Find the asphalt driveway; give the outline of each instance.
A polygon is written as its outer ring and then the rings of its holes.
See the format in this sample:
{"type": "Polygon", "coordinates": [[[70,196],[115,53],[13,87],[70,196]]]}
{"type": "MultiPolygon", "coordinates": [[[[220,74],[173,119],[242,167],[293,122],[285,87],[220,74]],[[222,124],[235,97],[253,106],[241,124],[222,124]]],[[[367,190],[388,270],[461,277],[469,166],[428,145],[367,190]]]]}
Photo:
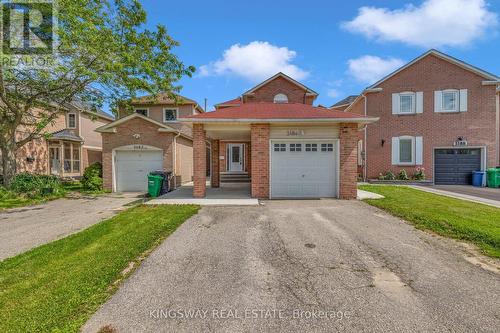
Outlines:
{"type": "Polygon", "coordinates": [[[497,272],[488,271],[464,259],[464,247],[456,242],[419,231],[405,223],[361,202],[327,200],[323,201],[270,201],[264,206],[242,207],[204,207],[197,216],[186,222],[153,252],[115,294],[84,326],[83,332],[95,332],[108,324],[119,332],[194,332],[198,331],[249,332],[307,332],[311,331],[382,332],[443,331],[466,332],[495,332],[500,326],[500,278],[497,272]]]}
{"type": "Polygon", "coordinates": [[[104,219],[112,216],[124,208],[124,205],[138,199],[138,193],[128,193],[124,194],[110,194],[94,197],[85,197],[69,199],[61,199],[48,202],[44,204],[0,211],[0,260],[19,254],[37,246],[59,239],[88,227],[104,219]]]}

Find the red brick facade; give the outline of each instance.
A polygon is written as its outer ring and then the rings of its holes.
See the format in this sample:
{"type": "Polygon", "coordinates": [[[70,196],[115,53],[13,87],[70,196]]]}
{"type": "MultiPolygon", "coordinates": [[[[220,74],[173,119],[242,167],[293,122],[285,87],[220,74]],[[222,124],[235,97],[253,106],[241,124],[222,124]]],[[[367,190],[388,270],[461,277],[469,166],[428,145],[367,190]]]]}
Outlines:
{"type": "Polygon", "coordinates": [[[220,169],[219,165],[220,163],[219,154],[219,150],[220,144],[219,140],[213,140],[211,144],[211,156],[212,162],[211,160],[212,166],[211,183],[211,187],[216,188],[220,186],[220,174],[219,169],[220,169]]]}
{"type": "Polygon", "coordinates": [[[276,77],[275,79],[262,86],[255,90],[252,94],[244,95],[243,100],[244,103],[255,102],[273,102],[276,95],[280,93],[287,95],[289,103],[297,103],[313,105],[312,104],[316,96],[307,95],[307,90],[297,85],[282,77],[276,77]]]}
{"type": "Polygon", "coordinates": [[[146,145],[161,149],[163,150],[163,166],[166,171],[173,171],[172,149],[173,147],[173,133],[161,132],[158,131],[158,126],[143,119],[135,118],[117,126],[115,133],[102,133],[103,147],[102,157],[103,161],[103,180],[105,189],[112,190],[113,186],[113,170],[112,172],[113,165],[112,161],[113,155],[113,150],[119,147],[130,145],[146,145]]]}
{"type": "Polygon", "coordinates": [[[357,124],[340,124],[340,168],[339,172],[340,184],[340,188],[339,199],[356,199],[357,193],[357,146],[359,133],[357,124]]]}
{"type": "MultiPolygon", "coordinates": [[[[413,174],[416,166],[398,166],[392,165],[391,153],[391,143],[392,137],[407,136],[423,136],[423,166],[426,170],[427,179],[433,179],[434,155],[434,148],[439,147],[452,147],[458,137],[466,138],[469,146],[486,147],[487,167],[497,165],[498,148],[496,144],[496,123],[495,86],[481,84],[485,78],[431,54],[423,58],[380,84],[377,88],[382,88],[381,92],[367,93],[367,115],[380,118],[379,122],[367,126],[367,175],[369,179],[377,178],[379,174],[390,170],[396,174],[402,169],[406,170],[409,175],[413,174]],[[448,89],[468,89],[468,107],[466,112],[452,113],[434,113],[434,91],[448,89]],[[392,115],[392,93],[408,92],[423,92],[423,113],[407,115],[392,115]]],[[[364,102],[362,99],[355,110],[362,110],[364,102]]]]}
{"type": "Polygon", "coordinates": [[[270,124],[251,124],[251,141],[252,145],[251,150],[251,196],[255,198],[263,198],[261,199],[269,198],[269,154],[270,124]]]}
{"type": "Polygon", "coordinates": [[[193,180],[194,184],[193,191],[193,196],[196,198],[201,198],[205,197],[206,193],[206,172],[207,168],[206,147],[206,135],[203,124],[193,124],[193,155],[194,163],[193,180]]]}

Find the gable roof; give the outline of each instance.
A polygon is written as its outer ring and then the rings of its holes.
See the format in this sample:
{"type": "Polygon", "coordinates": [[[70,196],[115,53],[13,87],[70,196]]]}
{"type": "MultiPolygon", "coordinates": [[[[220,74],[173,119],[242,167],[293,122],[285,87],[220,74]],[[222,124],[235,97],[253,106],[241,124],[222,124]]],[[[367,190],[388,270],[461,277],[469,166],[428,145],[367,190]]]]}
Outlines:
{"type": "Polygon", "coordinates": [[[132,99],[130,104],[161,104],[192,105],[197,108],[202,112],[206,111],[195,101],[189,98],[182,96],[178,94],[174,94],[178,99],[171,98],[172,94],[164,93],[158,93],[155,98],[153,95],[148,95],[132,99]]]}
{"type": "Polygon", "coordinates": [[[299,82],[287,75],[281,72],[278,72],[278,73],[259,84],[247,91],[242,94],[243,95],[251,94],[252,93],[261,87],[274,80],[279,77],[283,78],[287,80],[293,84],[300,87],[305,90],[307,95],[308,94],[314,96],[318,96],[318,93],[317,93],[311,89],[299,82]]]}
{"type": "Polygon", "coordinates": [[[356,99],[359,96],[357,95],[351,95],[339,101],[330,107],[331,108],[333,108],[348,105],[352,104],[356,99]]]}
{"type": "Polygon", "coordinates": [[[110,123],[95,129],[96,132],[105,133],[114,133],[117,126],[135,118],[139,118],[149,122],[159,127],[158,130],[160,132],[167,132],[178,133],[190,139],[192,138],[178,130],[173,128],[165,124],[163,124],[151,118],[145,116],[141,114],[133,112],[134,113],[110,123]]]}
{"type": "Polygon", "coordinates": [[[376,87],[385,81],[394,76],[400,72],[426,57],[432,55],[456,65],[466,70],[470,71],[487,79],[495,81],[500,81],[500,77],[476,67],[458,59],[434,49],[431,49],[413,60],[384,77],[383,78],[367,88],[367,89],[371,89],[376,87]]]}

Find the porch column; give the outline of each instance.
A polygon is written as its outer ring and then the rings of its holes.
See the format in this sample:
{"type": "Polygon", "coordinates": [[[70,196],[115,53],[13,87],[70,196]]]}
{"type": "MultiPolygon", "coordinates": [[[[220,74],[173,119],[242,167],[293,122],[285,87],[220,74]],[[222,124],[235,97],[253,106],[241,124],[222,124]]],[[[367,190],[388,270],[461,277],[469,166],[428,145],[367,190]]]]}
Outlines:
{"type": "Polygon", "coordinates": [[[270,179],[269,170],[269,148],[270,128],[269,124],[252,124],[251,127],[251,196],[254,198],[260,198],[265,199],[269,198],[269,177],[270,179]]]}
{"type": "Polygon", "coordinates": [[[340,191],[339,195],[340,199],[356,199],[357,195],[357,156],[358,128],[357,124],[349,123],[341,123],[340,128],[340,191]]]}
{"type": "Polygon", "coordinates": [[[206,159],[206,135],[203,124],[193,124],[193,180],[194,184],[193,191],[193,197],[197,198],[201,198],[205,197],[206,193],[206,174],[207,170],[206,159]]]}
{"type": "Polygon", "coordinates": [[[212,162],[212,166],[211,171],[212,169],[211,180],[211,187],[215,188],[219,188],[220,184],[219,155],[219,140],[213,140],[211,145],[212,149],[211,152],[212,162]]]}

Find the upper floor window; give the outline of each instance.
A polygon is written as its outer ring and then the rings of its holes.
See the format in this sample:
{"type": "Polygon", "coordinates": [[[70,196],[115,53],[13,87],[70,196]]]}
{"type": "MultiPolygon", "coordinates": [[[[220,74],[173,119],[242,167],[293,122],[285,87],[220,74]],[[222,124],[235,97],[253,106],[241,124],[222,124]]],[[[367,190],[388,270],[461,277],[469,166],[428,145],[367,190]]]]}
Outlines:
{"type": "Polygon", "coordinates": [[[149,113],[149,109],[145,108],[136,108],[134,112],[142,115],[148,117],[149,113]]]}
{"type": "Polygon", "coordinates": [[[287,95],[280,93],[274,96],[274,103],[288,103],[288,99],[287,95]]]}
{"type": "Polygon", "coordinates": [[[467,112],[467,89],[456,90],[452,89],[440,91],[435,91],[435,112],[467,112]]]}
{"type": "Polygon", "coordinates": [[[76,114],[74,113],[69,113],[67,117],[67,127],[70,129],[75,129],[76,127],[76,114]]]}
{"type": "Polygon", "coordinates": [[[176,108],[165,108],[163,111],[163,121],[165,122],[169,122],[176,121],[178,116],[178,109],[176,108]]]}
{"type": "Polygon", "coordinates": [[[395,114],[403,114],[401,115],[410,114],[423,113],[423,92],[402,92],[400,93],[392,93],[392,113],[395,114]]]}

